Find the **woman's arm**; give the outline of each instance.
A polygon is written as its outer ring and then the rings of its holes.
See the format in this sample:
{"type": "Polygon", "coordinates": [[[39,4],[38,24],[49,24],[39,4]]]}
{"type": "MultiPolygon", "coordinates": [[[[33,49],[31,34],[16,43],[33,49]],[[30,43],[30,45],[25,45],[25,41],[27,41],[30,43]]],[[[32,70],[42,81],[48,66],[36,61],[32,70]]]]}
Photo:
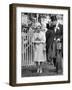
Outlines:
{"type": "Polygon", "coordinates": [[[43,43],[43,45],[46,41],[46,39],[45,32],[42,32],[41,35],[42,35],[41,38],[41,43],[43,43]]]}
{"type": "Polygon", "coordinates": [[[32,43],[40,44],[42,42],[40,41],[35,41],[32,43]]]}

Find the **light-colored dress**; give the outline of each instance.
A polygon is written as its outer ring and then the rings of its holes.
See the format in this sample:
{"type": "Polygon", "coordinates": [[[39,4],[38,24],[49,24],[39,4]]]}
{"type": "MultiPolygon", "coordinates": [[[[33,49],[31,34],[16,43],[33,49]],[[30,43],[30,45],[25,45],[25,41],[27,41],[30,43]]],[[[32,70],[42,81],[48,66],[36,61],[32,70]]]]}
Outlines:
{"type": "Polygon", "coordinates": [[[41,31],[39,33],[35,32],[33,36],[33,40],[32,38],[34,45],[34,61],[37,62],[45,62],[46,60],[45,54],[44,51],[46,38],[45,36],[45,32],[41,31]]]}

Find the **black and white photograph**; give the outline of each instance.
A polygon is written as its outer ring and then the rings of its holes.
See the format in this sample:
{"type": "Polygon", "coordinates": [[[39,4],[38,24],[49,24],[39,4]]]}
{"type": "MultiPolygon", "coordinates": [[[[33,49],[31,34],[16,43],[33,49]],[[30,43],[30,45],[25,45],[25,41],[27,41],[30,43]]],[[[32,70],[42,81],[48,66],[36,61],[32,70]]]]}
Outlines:
{"type": "Polygon", "coordinates": [[[11,49],[10,56],[10,84],[13,85],[35,85],[51,84],[62,83],[66,83],[70,82],[70,8],[68,7],[52,6],[36,5],[18,4],[12,4],[10,10],[11,8],[10,17],[10,31],[11,39],[10,45],[11,49]]]}
{"type": "Polygon", "coordinates": [[[21,15],[21,76],[24,77],[41,76],[62,75],[63,73],[63,14],[52,14],[48,13],[50,14],[34,13],[26,13],[22,12],[21,15]]]}

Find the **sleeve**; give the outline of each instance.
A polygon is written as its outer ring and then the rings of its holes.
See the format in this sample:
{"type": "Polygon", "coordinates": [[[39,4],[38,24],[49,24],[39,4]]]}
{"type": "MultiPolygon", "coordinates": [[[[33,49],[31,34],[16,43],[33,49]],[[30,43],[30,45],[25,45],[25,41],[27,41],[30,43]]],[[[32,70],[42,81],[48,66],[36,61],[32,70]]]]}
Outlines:
{"type": "Polygon", "coordinates": [[[32,40],[33,44],[35,40],[35,34],[33,34],[32,40]]]}
{"type": "Polygon", "coordinates": [[[46,41],[46,39],[45,32],[42,32],[41,34],[42,38],[41,36],[41,42],[45,43],[46,41]]]}

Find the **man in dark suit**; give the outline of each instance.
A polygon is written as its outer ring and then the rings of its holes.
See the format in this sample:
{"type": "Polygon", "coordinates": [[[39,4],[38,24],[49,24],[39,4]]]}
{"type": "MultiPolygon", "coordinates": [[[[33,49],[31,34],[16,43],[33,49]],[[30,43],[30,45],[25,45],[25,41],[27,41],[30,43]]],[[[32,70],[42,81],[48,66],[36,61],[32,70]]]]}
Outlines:
{"type": "Polygon", "coordinates": [[[58,24],[58,28],[55,33],[56,40],[60,39],[59,40],[58,42],[57,40],[57,49],[56,47],[57,51],[56,49],[57,56],[56,61],[56,69],[57,73],[60,72],[62,73],[63,66],[62,65],[63,52],[63,25],[62,24],[58,24]]]}
{"type": "Polygon", "coordinates": [[[48,62],[51,62],[51,60],[49,60],[49,53],[52,53],[48,51],[50,50],[51,51],[50,49],[52,49],[52,46],[54,38],[54,28],[55,26],[51,24],[52,25],[47,24],[47,28],[46,37],[46,57],[48,62]]]}

